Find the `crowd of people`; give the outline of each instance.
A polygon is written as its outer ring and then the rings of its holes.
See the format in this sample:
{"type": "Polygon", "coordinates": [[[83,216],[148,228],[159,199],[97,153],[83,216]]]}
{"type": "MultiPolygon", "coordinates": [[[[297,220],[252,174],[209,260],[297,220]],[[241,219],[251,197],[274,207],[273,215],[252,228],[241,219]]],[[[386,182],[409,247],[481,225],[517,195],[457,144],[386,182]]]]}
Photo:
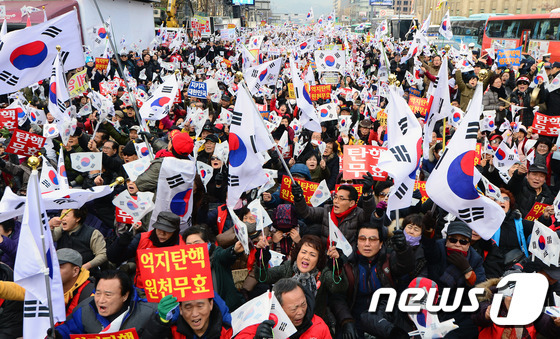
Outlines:
{"type": "MultiPolygon", "coordinates": [[[[111,58],[109,71],[98,69],[92,56],[86,57],[87,80],[92,91],[103,91],[114,78],[134,80],[137,89],[152,94],[173,65],[184,79],[195,81],[217,79],[218,91],[204,99],[188,96],[188,83],[183,84],[180,97],[164,118],[144,127],[123,86],[109,91],[115,113],[100,122],[97,110],[78,117],[76,130],[65,144],[60,137],[50,138],[42,153],[55,169],[62,149],[70,188],[89,188],[113,183],[120,176],[126,178],[125,186],[117,186],[111,195],[88,202],[80,209],[49,210],[49,223],[56,246],[63,285],[67,319],[48,332],[56,338],[70,338],[70,334],[97,333],[116,323],[120,329],[135,328],[141,338],[229,338],[234,335],[231,312],[271,289],[297,331],[289,338],[406,338],[417,329],[418,321],[395,308],[388,312],[388,299],[381,299],[376,311],[370,311],[371,298],[379,288],[393,288],[399,293],[412,286],[442,291],[449,288],[449,300],[477,286],[486,289],[475,312],[436,312],[440,322],[452,319],[457,326],[445,338],[513,338],[560,337],[560,318],[543,313],[532,324],[502,327],[492,322],[489,309],[501,278],[519,272],[543,274],[549,283],[546,306],[554,306],[554,293],[560,293],[560,268],[531,257],[528,246],[535,221],[525,219],[536,202],[548,205],[537,220],[555,231],[559,225],[552,205],[560,186],[560,161],[555,156],[556,138],[538,135],[532,127],[535,112],[560,117],[560,90],[549,91],[541,84],[530,86],[542,68],[551,81],[560,73],[560,62],[550,62],[549,54],[536,61],[528,56],[517,66],[498,67],[490,55],[464,45],[458,58],[449,57],[447,50],[426,46],[423,51],[403,62],[409,51],[407,42],[378,42],[369,35],[354,35],[338,29],[334,36],[324,36],[316,31],[287,27],[244,32],[237,41],[222,41],[218,35],[170,49],[169,41],[149,50],[123,52],[111,58]],[[378,181],[368,172],[360,179],[346,180],[340,162],[346,145],[384,145],[388,133],[385,121],[377,116],[388,103],[381,76],[385,52],[389,61],[388,70],[401,83],[405,100],[419,92],[422,98],[429,95],[443,62],[447,62],[451,104],[466,112],[478,82],[484,82],[483,110],[495,110],[495,126],[506,125],[509,134],[497,129],[478,132],[478,142],[492,150],[483,153],[476,168],[502,193],[496,201],[507,215],[493,239],[484,240],[462,220],[446,218],[448,213],[415,190],[412,205],[399,211],[397,222],[394,213],[387,213],[387,202],[394,184],[392,180],[378,181]],[[254,97],[256,103],[282,120],[270,133],[277,142],[287,131],[289,148],[280,155],[272,148],[264,168],[278,171],[276,184],[258,196],[257,188],[242,194],[233,218],[226,206],[228,191],[228,161],[214,153],[218,145],[228,141],[229,125],[218,119],[224,110],[232,113],[247,64],[238,48],[252,35],[265,34],[257,59],[265,62],[280,57],[273,50],[282,50],[281,42],[292,42],[316,35],[316,49],[330,45],[353,58],[332,88],[332,99],[317,99],[315,105],[334,103],[339,116],[349,116],[351,128],[341,129],[337,120],[321,122],[321,132],[313,132],[293,123],[302,114],[290,92],[289,63],[284,58],[276,86],[254,97]],[[146,302],[143,279],[137,266],[138,250],[207,243],[215,298],[181,301],[170,295],[155,303],[146,302]],[[126,189],[134,197],[140,192],[157,192],[159,171],[166,156],[202,162],[212,166],[211,178],[205,185],[198,174],[193,187],[192,226],[181,233],[180,217],[170,211],[161,211],[152,225],[149,214],[139,222],[117,222],[112,197],[126,189]],[[286,173],[285,162],[293,178],[318,183],[325,180],[333,196],[317,208],[307,205],[301,185],[292,182],[293,203],[280,198],[280,182],[286,173]],[[140,159],[135,145],[147,141],[154,156],[149,169],[131,181],[122,165],[140,159]],[[71,153],[98,152],[102,155],[102,171],[79,172],[71,166],[71,153]],[[520,160],[504,171],[494,167],[494,152],[502,142],[516,149],[520,160]],[[256,217],[246,205],[259,198],[273,224],[258,232],[256,217]],[[329,226],[332,221],[354,249],[349,257],[329,239],[329,226]],[[250,249],[245,249],[233,230],[236,217],[247,225],[250,249]],[[199,131],[190,117],[194,110],[208,110],[208,119],[199,131]],[[282,254],[282,261],[272,265],[272,251],[282,254]],[[470,70],[459,64],[464,60],[471,64],[470,70]],[[419,81],[408,81],[407,71],[419,81]],[[366,92],[379,99],[375,103],[366,92]]],[[[19,217],[0,222],[0,338],[22,337],[24,289],[12,282],[21,221],[19,217]]],[[[0,157],[2,191],[9,189],[25,196],[31,169],[25,158],[5,152],[11,134],[5,130],[0,157]]],[[[425,181],[434,169],[457,126],[439,121],[434,129],[428,155],[424,155],[416,180],[425,181]]],[[[32,107],[45,110],[48,124],[56,119],[46,108],[47,80],[38,88],[26,88],[22,94],[32,107]]],[[[237,330],[236,338],[272,338],[275,321],[269,320],[237,330]]],[[[312,66],[313,52],[296,53],[306,81],[320,83],[322,77],[312,66]]],[[[92,102],[86,92],[70,99],[77,112],[92,102]]],[[[43,126],[25,122],[18,128],[42,135],[43,126]]],[[[505,316],[513,296],[506,295],[498,313],[505,316]]],[[[423,126],[424,118],[420,112],[414,112],[423,126]]],[[[4,107],[12,100],[2,95],[4,107]]],[[[460,305],[470,302],[464,293],[460,305]]],[[[80,69],[67,72],[68,79],[80,69]]]]}

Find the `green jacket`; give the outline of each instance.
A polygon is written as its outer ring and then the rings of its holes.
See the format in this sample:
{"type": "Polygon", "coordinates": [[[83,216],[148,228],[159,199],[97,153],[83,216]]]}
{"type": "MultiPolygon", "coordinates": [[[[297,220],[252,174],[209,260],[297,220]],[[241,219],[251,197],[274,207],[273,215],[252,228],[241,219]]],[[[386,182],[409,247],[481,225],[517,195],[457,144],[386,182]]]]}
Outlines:
{"type": "Polygon", "coordinates": [[[238,255],[234,250],[234,246],[231,246],[226,249],[212,244],[210,248],[210,257],[212,276],[214,287],[214,289],[226,303],[231,313],[244,303],[243,297],[236,287],[233,278],[231,266],[234,264],[238,257],[238,255]]]}

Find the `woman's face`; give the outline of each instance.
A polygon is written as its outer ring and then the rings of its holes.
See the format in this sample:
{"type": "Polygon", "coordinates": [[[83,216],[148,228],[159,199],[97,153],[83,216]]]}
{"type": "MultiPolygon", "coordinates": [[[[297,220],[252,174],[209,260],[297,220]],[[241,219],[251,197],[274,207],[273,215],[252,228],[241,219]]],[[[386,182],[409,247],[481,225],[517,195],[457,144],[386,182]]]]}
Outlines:
{"type": "Polygon", "coordinates": [[[217,157],[213,156],[210,160],[210,163],[213,169],[218,169],[222,167],[224,162],[217,157]]]}
{"type": "Polygon", "coordinates": [[[501,78],[496,78],[493,83],[492,86],[496,88],[501,88],[502,84],[502,82],[501,78]]]}
{"type": "Polygon", "coordinates": [[[285,104],[282,105],[278,108],[280,109],[278,109],[281,114],[285,114],[287,110],[287,108],[285,104]]]}
{"type": "Polygon", "coordinates": [[[312,140],[321,141],[321,133],[317,132],[313,132],[311,139],[312,140]]]}
{"type": "Polygon", "coordinates": [[[405,226],[405,232],[409,235],[413,237],[418,237],[420,236],[422,232],[422,228],[419,226],[411,223],[405,226]]]}
{"type": "MultiPolygon", "coordinates": [[[[74,211],[70,211],[62,218],[61,219],[61,226],[63,231],[67,231],[68,232],[73,230],[79,225],[80,221],[80,219],[76,218],[74,214],[74,211]]],[[[67,212],[66,208],[65,210],[62,210],[61,215],[63,215],[67,212]]]]}
{"type": "Polygon", "coordinates": [[[298,253],[296,261],[298,269],[302,273],[306,273],[312,271],[317,265],[319,256],[319,252],[314,248],[307,243],[304,243],[298,253]]]}
{"type": "Polygon", "coordinates": [[[289,123],[288,119],[284,118],[281,120],[281,124],[285,126],[285,127],[289,127],[289,123]]]}
{"type": "Polygon", "coordinates": [[[315,170],[317,167],[317,160],[315,156],[311,156],[306,162],[306,166],[310,169],[308,170],[315,170]]]}
{"type": "Polygon", "coordinates": [[[380,192],[380,193],[377,197],[379,202],[383,201],[387,202],[390,191],[391,188],[389,187],[380,192]]]}
{"type": "Polygon", "coordinates": [[[542,154],[540,155],[545,155],[549,153],[549,148],[546,144],[542,143],[540,143],[536,148],[537,153],[542,154]]]}
{"type": "Polygon", "coordinates": [[[331,155],[332,153],[333,155],[333,143],[327,143],[324,151],[323,155],[327,157],[331,155]]]}
{"type": "Polygon", "coordinates": [[[148,63],[149,62],[151,58],[149,54],[145,54],[147,55],[144,55],[143,59],[144,61],[144,63],[148,63]]]}

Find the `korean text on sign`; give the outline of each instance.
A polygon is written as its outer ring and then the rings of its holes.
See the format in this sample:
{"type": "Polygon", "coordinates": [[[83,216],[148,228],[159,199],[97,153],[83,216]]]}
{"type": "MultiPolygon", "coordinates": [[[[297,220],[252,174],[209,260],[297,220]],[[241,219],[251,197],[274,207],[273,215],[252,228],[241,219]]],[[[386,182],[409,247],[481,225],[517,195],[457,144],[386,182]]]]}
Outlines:
{"type": "Polygon", "coordinates": [[[15,130],[17,128],[18,118],[18,113],[17,115],[16,109],[0,109],[0,128],[5,128],[11,131],[15,130]]]}
{"type": "Polygon", "coordinates": [[[551,136],[555,137],[559,135],[560,129],[560,117],[556,116],[548,116],[537,112],[535,114],[532,127],[535,133],[546,136],[551,136]]]}
{"type": "Polygon", "coordinates": [[[43,145],[46,139],[45,137],[19,130],[15,130],[14,133],[6,150],[7,153],[29,156],[36,154],[43,145]]]}
{"type": "MultiPolygon", "coordinates": [[[[319,185],[320,184],[295,178],[294,179],[301,187],[304,193],[304,197],[307,205],[311,206],[310,200],[319,185]]],[[[293,195],[291,191],[291,186],[292,182],[289,176],[284,175],[282,178],[280,197],[282,199],[293,203],[294,199],[293,195]]]]}
{"type": "Polygon", "coordinates": [[[525,218],[526,220],[533,221],[541,217],[543,214],[546,207],[550,206],[551,205],[541,203],[539,202],[535,202],[535,203],[525,218]]]}
{"type": "Polygon", "coordinates": [[[386,180],[388,174],[380,169],[377,165],[381,154],[388,149],[382,147],[369,145],[344,145],[343,166],[343,176],[345,180],[356,179],[362,179],[362,176],[368,172],[371,173],[375,180],[382,181],[386,180]]]}
{"type": "Polygon", "coordinates": [[[195,245],[177,246],[161,248],[154,248],[138,251],[138,263],[145,287],[146,296],[149,302],[157,302],[165,296],[170,294],[176,297],[180,301],[185,301],[208,298],[214,298],[213,287],[207,244],[197,244],[195,245]]]}
{"type": "Polygon", "coordinates": [[[188,96],[205,99],[208,95],[207,89],[207,85],[205,82],[191,81],[188,88],[188,96]]]}
{"type": "Polygon", "coordinates": [[[137,339],[139,338],[135,328],[130,328],[132,329],[128,329],[116,332],[110,333],[88,334],[71,334],[69,339],[137,339]]]}

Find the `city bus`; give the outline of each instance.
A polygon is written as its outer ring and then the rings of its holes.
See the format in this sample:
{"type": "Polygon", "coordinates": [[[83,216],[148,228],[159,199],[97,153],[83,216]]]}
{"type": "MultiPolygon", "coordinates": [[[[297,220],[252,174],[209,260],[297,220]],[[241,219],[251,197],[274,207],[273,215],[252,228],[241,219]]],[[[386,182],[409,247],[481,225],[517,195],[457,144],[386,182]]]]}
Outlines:
{"type": "Polygon", "coordinates": [[[506,49],[516,48],[522,46],[523,53],[527,53],[537,60],[541,58],[543,54],[551,53],[551,61],[560,61],[560,13],[547,13],[543,14],[514,15],[503,17],[492,17],[488,19],[484,32],[482,46],[483,49],[490,48],[494,40],[499,43],[506,49]]]}
{"type": "Polygon", "coordinates": [[[473,43],[476,49],[480,49],[482,45],[484,28],[488,19],[493,17],[510,15],[508,14],[474,14],[467,17],[450,17],[453,36],[453,41],[452,45],[457,48],[460,44],[462,42],[467,45],[473,43]]]}

